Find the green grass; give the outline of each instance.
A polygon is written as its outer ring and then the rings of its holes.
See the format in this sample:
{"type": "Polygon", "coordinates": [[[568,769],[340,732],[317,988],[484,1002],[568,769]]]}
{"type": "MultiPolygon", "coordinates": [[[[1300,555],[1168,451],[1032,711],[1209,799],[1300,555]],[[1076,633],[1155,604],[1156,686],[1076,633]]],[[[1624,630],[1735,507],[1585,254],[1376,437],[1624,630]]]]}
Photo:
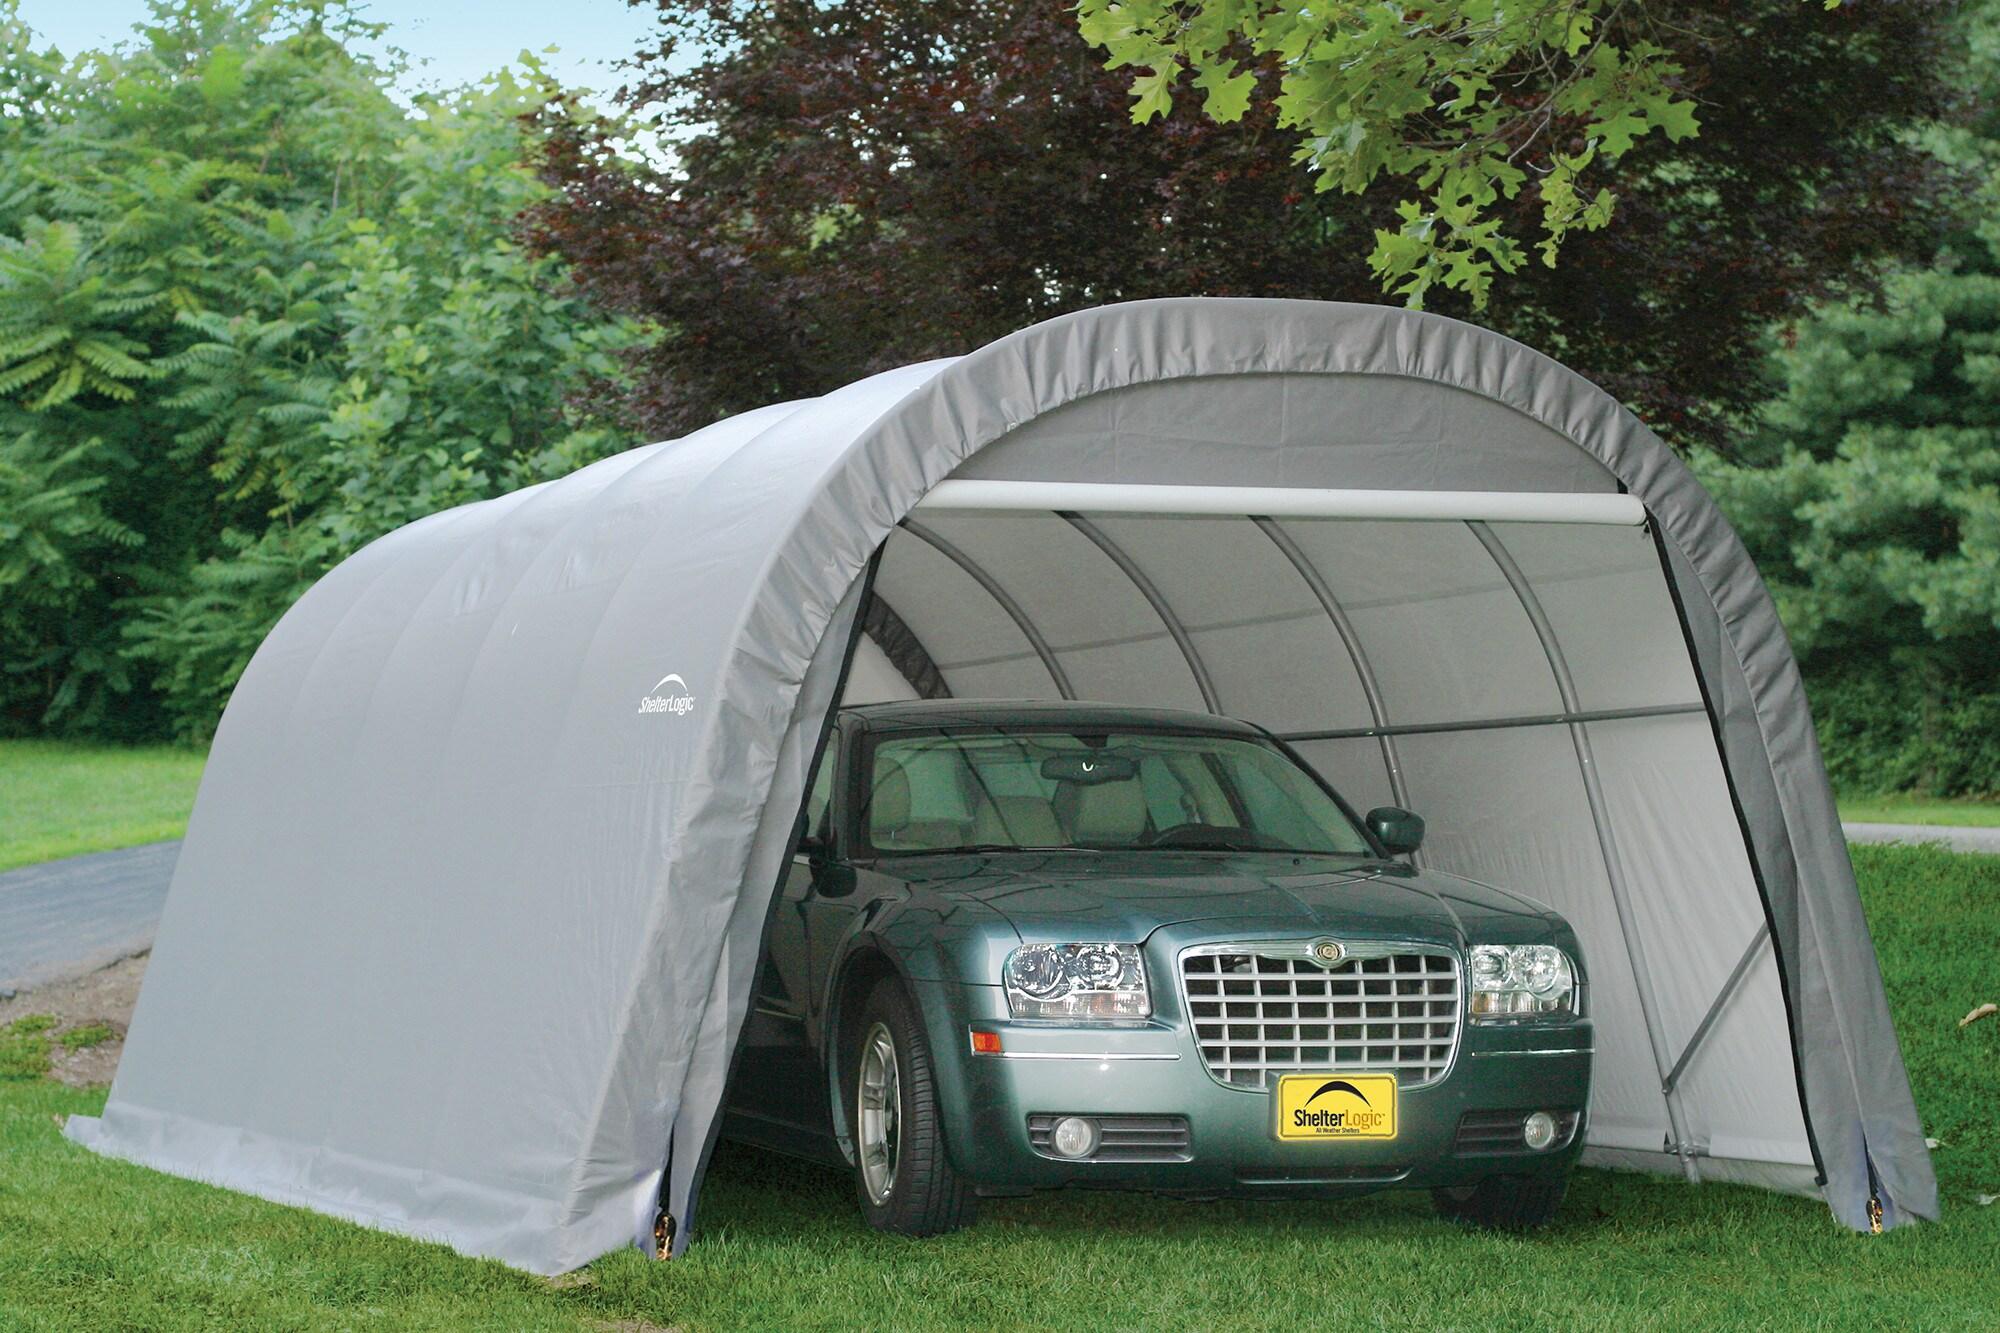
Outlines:
{"type": "Polygon", "coordinates": [[[117,1034],[110,1025],[102,1022],[94,1022],[80,1025],[60,1034],[57,1038],[67,1051],[78,1051],[93,1048],[114,1038],[117,1034]]]}
{"type": "MultiPolygon", "coordinates": [[[[0,740],[0,872],[29,864],[179,837],[184,830],[206,755],[199,751],[174,747],[122,747],[39,740],[0,740]]],[[[1948,800],[1906,795],[1845,798],[1840,803],[1841,818],[1851,821],[1954,826],[2000,826],[2000,800],[1948,800]]]]}
{"type": "Polygon", "coordinates": [[[1898,824],[1992,827],[2000,826],[2000,800],[1953,800],[1904,794],[1883,796],[1846,798],[1839,801],[1840,815],[1844,821],[1898,824]]]}
{"type": "Polygon", "coordinates": [[[91,852],[178,838],[182,836],[206,755],[201,751],[171,747],[132,748],[38,740],[0,740],[0,870],[91,852]]]}
{"type": "Polygon", "coordinates": [[[617,1328],[736,1329],[1461,1327],[1466,1328],[2000,1328],[2000,1205],[1981,1209],[1971,1199],[2000,1189],[2000,1137],[1994,1109],[2000,1021],[1955,1027],[1974,1003],[2000,995],[1992,948],[2000,936],[2000,861],[1922,848],[1854,849],[1926,1131],[1938,1137],[1944,1220],[1871,1239],[1841,1230],[1818,1201],[1597,1171],[1581,1172],[1553,1230],[1525,1240],[1464,1233],[1435,1221],[1422,1197],[1390,1195],[1342,1203],[1188,1203],[1077,1192],[990,1203],[974,1229],[927,1243],[877,1236],[861,1225],[843,1178],[822,1170],[725,1146],[708,1184],[699,1244],[670,1265],[621,1252],[560,1283],[92,1156],[58,1138],[57,1117],[96,1110],[104,1098],[41,1081],[0,1083],[0,1327],[32,1329],[157,1328],[617,1328]]]}
{"type": "Polygon", "coordinates": [[[49,1070],[51,1050],[49,1031],[58,1022],[52,1015],[30,1014],[0,1027],[0,1080],[37,1079],[49,1070]]]}

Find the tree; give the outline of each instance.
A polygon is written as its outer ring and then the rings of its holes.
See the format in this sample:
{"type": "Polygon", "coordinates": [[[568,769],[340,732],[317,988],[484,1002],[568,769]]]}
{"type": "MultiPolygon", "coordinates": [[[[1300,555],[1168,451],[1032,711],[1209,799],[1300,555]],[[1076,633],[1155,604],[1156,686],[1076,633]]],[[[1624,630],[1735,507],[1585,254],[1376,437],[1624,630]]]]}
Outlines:
{"type": "MultiPolygon", "coordinates": [[[[1219,125],[1184,99],[1146,127],[1130,122],[1127,73],[1106,71],[1063,0],[661,0],[665,38],[640,58],[624,105],[676,145],[672,170],[620,155],[617,135],[566,119],[552,126],[543,174],[561,197],[530,212],[530,237],[541,250],[568,258],[584,291],[603,308],[655,320],[670,332],[635,361],[631,409],[653,433],[671,434],[773,399],[820,393],[874,369],[969,348],[1041,318],[1107,301],[1186,293],[1378,300],[1380,288],[1363,261],[1376,230],[1397,228],[1396,191],[1379,181],[1355,195],[1315,191],[1291,161],[1297,137],[1278,125],[1276,64],[1245,63],[1260,85],[1236,124],[1219,125]]],[[[1946,181],[1904,127],[1939,113],[1950,53],[1942,0],[1844,7],[1829,14],[1791,0],[1656,0],[1644,7],[1703,131],[1687,143],[1648,134],[1599,173],[1620,200],[1608,225],[1567,237],[1560,271],[1531,264],[1496,292],[1481,320],[1570,362],[1678,438],[1719,438],[1729,410],[1747,408],[1760,390],[1756,339],[1765,327],[1865,274],[1881,256],[1928,251],[1946,181]]],[[[1492,205],[1510,233],[1536,221],[1527,190],[1492,205]]],[[[1432,305],[1468,314],[1465,295],[1446,291],[1432,305]]]]}
{"type": "Polygon", "coordinates": [[[136,43],[69,59],[37,47],[8,0],[0,3],[0,502],[0,729],[114,735],[204,735],[268,627],[317,576],[358,545],[422,514],[557,475],[630,442],[609,420],[565,403],[587,380],[616,380],[617,354],[645,337],[633,321],[596,315],[559,287],[561,262],[527,254],[510,234],[513,215],[544,192],[523,165],[529,116],[562,95],[534,65],[404,107],[390,94],[398,69],[362,54],[383,33],[337,0],[158,0],[136,43]]]}
{"type": "Polygon", "coordinates": [[[1259,68],[1278,71],[1273,101],[1277,127],[1296,134],[1295,160],[1314,176],[1316,189],[1361,192],[1381,176],[1407,178],[1419,195],[1397,203],[1397,227],[1377,230],[1369,263],[1384,285],[1420,308],[1434,284],[1464,292],[1482,309],[1497,271],[1512,273],[1524,262],[1524,249],[1493,208],[1501,199],[1531,196],[1539,201],[1542,261],[1551,268],[1567,233],[1607,226],[1617,198],[1609,186],[1585,186],[1592,166],[1611,166],[1654,130],[1676,144],[1697,134],[1700,120],[1658,9],[1617,0],[1436,0],[1420,8],[1345,0],[1079,0],[1079,24],[1086,39],[1108,51],[1107,68],[1132,67],[1133,119],[1142,124],[1171,110],[1183,73],[1203,95],[1203,112],[1221,124],[1241,121],[1259,90],[1259,68]]]}
{"type": "MultiPolygon", "coordinates": [[[[1944,794],[2000,792],[2000,220],[2000,101],[1992,85],[1979,90],[1982,117],[1967,128],[1935,135],[1941,154],[1986,178],[1932,262],[1889,273],[1878,300],[1831,302],[1783,330],[1768,360],[1777,387],[1735,459],[1699,454],[1696,467],[1732,518],[1769,582],[1807,675],[1833,774],[1849,790],[1921,790],[1944,794]]],[[[1972,42],[1987,53],[2000,49],[2000,6],[1989,1],[1970,10],[1972,42]]],[[[1991,83],[1996,66],[1984,61],[1978,67],[1991,83]]]]}

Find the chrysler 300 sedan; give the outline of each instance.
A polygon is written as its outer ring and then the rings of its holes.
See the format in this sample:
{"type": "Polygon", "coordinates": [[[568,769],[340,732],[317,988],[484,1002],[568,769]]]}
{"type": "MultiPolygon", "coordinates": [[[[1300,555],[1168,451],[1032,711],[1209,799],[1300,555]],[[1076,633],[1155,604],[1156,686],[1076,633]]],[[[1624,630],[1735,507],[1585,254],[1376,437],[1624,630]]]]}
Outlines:
{"type": "Polygon", "coordinates": [[[981,1197],[1077,1184],[1189,1195],[1320,1196],[1425,1187],[1446,1217],[1503,1230],[1539,1227],[1555,1214],[1583,1138],[1593,1050],[1578,940],[1560,915],[1526,897],[1398,859],[1419,849],[1422,820],[1388,806],[1361,818],[1287,746],[1249,724],[1204,715],[1086,705],[939,701],[854,707],[839,714],[803,811],[800,844],[770,917],[766,954],[725,1121],[730,1136],[852,1170],[860,1206],[875,1227],[921,1236],[964,1226],[981,1197]]]}

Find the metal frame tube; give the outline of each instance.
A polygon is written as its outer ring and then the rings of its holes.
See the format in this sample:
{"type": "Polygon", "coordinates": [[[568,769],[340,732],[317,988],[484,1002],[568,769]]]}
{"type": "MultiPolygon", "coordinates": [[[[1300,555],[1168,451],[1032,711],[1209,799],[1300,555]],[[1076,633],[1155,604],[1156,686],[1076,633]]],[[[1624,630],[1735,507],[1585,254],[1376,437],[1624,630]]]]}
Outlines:
{"type": "MultiPolygon", "coordinates": [[[[1319,602],[1345,648],[1363,690],[1374,726],[1351,734],[1355,737],[1377,736],[1395,804],[1408,809],[1410,803],[1399,758],[1393,738],[1397,731],[1389,726],[1379,685],[1371,664],[1346,613],[1325,578],[1287,531],[1271,516],[1256,516],[1251,519],[1292,565],[1319,602]]],[[[1350,733],[1336,731],[1320,733],[1292,733],[1283,737],[1288,740],[1349,738],[1350,733]]]]}
{"type": "MultiPolygon", "coordinates": [[[[1637,922],[1629,902],[1629,889],[1586,726],[1581,721],[1568,724],[1609,885],[1645,1022],[1677,1155],[1690,1183],[1700,1179],[1693,1145],[1686,1130],[1678,1097],[1668,1081],[1671,1059],[1662,1022],[1662,1010],[1653,984],[1637,922]]],[[[1529,619],[1547,657],[1566,713],[1582,713],[1576,687],[1556,634],[1534,590],[1504,544],[1484,523],[1473,521],[1466,525],[1505,577],[1529,619]]]]}
{"type": "Polygon", "coordinates": [[[1691,703],[1531,715],[1432,723],[1418,723],[1359,728],[1300,731],[1274,734],[1287,741],[1304,741],[1328,739],[1350,739],[1448,733],[1705,714],[1704,705],[1691,703]]]}
{"type": "Polygon", "coordinates": [[[1019,604],[988,572],[956,545],[916,521],[906,518],[900,526],[950,560],[976,581],[1006,612],[1037,654],[1063,699],[1074,700],[1077,696],[1053,650],[1019,604]]]}
{"type": "Polygon", "coordinates": [[[958,478],[939,481],[917,504],[919,511],[974,510],[993,512],[1070,512],[1187,516],[1358,519],[1385,521],[1508,521],[1582,523],[1637,527],[1646,520],[1644,506],[1632,495],[1610,492],[1450,491],[1038,481],[958,478]]]}
{"type": "Polygon", "coordinates": [[[1672,1092],[1689,1063],[1701,1047],[1719,1018],[1727,1002],[1736,992],[1770,936],[1769,922],[1761,924],[1725,981],[1663,1082],[1663,1091],[1672,1092]]]}
{"type": "Polygon", "coordinates": [[[1156,613],[1179,649],[1192,673],[1208,712],[1219,715],[1223,714],[1214,684],[1188,633],[1163,596],[1126,551],[1087,519],[1073,512],[1062,512],[1058,515],[1089,539],[1111,559],[1134,585],[1156,613]]]}

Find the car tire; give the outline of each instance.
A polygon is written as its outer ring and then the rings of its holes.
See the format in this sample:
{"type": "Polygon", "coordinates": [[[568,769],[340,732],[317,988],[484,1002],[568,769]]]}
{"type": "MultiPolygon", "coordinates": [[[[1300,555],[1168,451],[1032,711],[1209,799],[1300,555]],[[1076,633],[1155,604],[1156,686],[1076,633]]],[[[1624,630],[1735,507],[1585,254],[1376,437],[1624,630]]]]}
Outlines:
{"type": "Polygon", "coordinates": [[[970,1185],[959,1177],[949,1161],[937,1100],[933,1064],[918,1012],[899,982],[889,978],[878,984],[863,1005],[845,1061],[845,1096],[856,1153],[855,1178],[857,1197],[868,1224],[879,1230],[911,1236],[936,1236],[970,1225],[976,1214],[977,1199],[970,1185]]]}
{"type": "Polygon", "coordinates": [[[1554,1220],[1566,1194],[1569,1175],[1562,1173],[1527,1176],[1493,1176],[1467,1187],[1432,1190],[1434,1208],[1445,1218],[1485,1230],[1518,1233],[1539,1230],[1554,1220]]]}

